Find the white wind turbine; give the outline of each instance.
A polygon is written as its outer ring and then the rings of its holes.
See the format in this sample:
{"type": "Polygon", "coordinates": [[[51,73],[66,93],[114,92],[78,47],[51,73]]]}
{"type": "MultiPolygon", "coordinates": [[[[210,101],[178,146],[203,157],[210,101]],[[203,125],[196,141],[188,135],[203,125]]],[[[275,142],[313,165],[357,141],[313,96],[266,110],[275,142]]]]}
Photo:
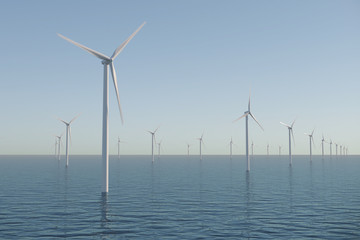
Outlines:
{"type": "Polygon", "coordinates": [[[160,158],[160,156],[161,144],[162,140],[160,140],[160,142],[158,144],[158,158],[160,158]]]}
{"type": "Polygon", "coordinates": [[[330,140],[329,144],[330,148],[330,159],[332,159],[332,145],[333,143],[331,139],[330,140]]]}
{"type": "Polygon", "coordinates": [[[58,140],[58,153],[57,151],[58,156],[58,160],[60,160],[61,155],[60,148],[62,136],[64,134],[59,135],[61,136],[55,136],[58,140]]]}
{"type": "Polygon", "coordinates": [[[104,67],[103,97],[103,113],[102,144],[102,160],[103,164],[102,169],[103,176],[102,177],[102,193],[108,193],[109,177],[109,148],[108,144],[109,140],[108,118],[109,100],[108,94],[109,90],[109,78],[108,74],[109,66],[110,65],[111,72],[116,93],[121,120],[123,123],[123,118],[121,109],[117,83],[116,75],[114,66],[113,61],[124,48],[144,25],[145,21],[136,31],[117,48],[115,50],[111,57],[105,55],[89,48],[59,34],[58,35],[64,39],[88,52],[93,55],[102,60],[102,63],[104,67]]]}
{"type": "Polygon", "coordinates": [[[232,159],[232,153],[233,141],[232,136],[229,144],[230,144],[230,159],[232,159]]]}
{"type": "Polygon", "coordinates": [[[157,131],[159,127],[157,128],[153,131],[154,132],[148,131],[152,136],[152,162],[154,162],[154,142],[156,145],[156,140],[155,136],[156,132],[157,131]]]}
{"type": "Polygon", "coordinates": [[[66,126],[66,167],[68,167],[69,163],[69,137],[71,140],[71,125],[70,127],[71,123],[81,114],[78,115],[71,120],[72,121],[67,122],[59,118],[59,120],[65,124],[66,126]]]}
{"type": "Polygon", "coordinates": [[[286,124],[281,122],[279,123],[287,127],[289,131],[289,163],[291,167],[292,165],[292,161],[291,146],[291,135],[295,144],[295,142],[293,132],[293,126],[295,122],[295,120],[294,120],[291,125],[286,124]]]}
{"type": "Polygon", "coordinates": [[[342,145],[340,145],[340,156],[342,156],[342,145]]]}
{"type": "Polygon", "coordinates": [[[336,143],[334,143],[336,148],[336,159],[338,156],[338,144],[336,143]]]}
{"type": "Polygon", "coordinates": [[[254,115],[251,113],[250,106],[250,94],[249,96],[248,109],[242,116],[232,122],[235,122],[239,120],[244,117],[245,117],[245,121],[246,135],[246,150],[247,168],[247,172],[251,171],[250,170],[250,163],[249,152],[248,135],[248,116],[250,115],[253,119],[260,127],[263,131],[264,130],[262,126],[260,124],[256,119],[254,115]]]}
{"type": "Polygon", "coordinates": [[[324,138],[324,135],[322,135],[322,141],[321,139],[322,144],[321,142],[322,146],[322,159],[324,159],[324,142],[326,142],[324,138]]]}
{"type": "Polygon", "coordinates": [[[125,142],[120,140],[120,137],[118,137],[118,159],[120,159],[120,143],[127,143],[125,142]]]}
{"type": "Polygon", "coordinates": [[[267,156],[269,156],[269,144],[267,144],[267,156]]]}
{"type": "Polygon", "coordinates": [[[313,137],[314,129],[311,134],[303,133],[308,136],[309,136],[310,146],[310,161],[312,161],[312,145],[314,145],[315,146],[313,141],[313,137]]]}
{"type": "Polygon", "coordinates": [[[191,145],[189,144],[187,144],[187,155],[189,158],[189,153],[190,151],[189,150],[191,145]]]}
{"type": "Polygon", "coordinates": [[[200,160],[202,160],[202,151],[203,137],[204,133],[203,133],[200,138],[196,138],[199,140],[200,144],[200,160]]]}
{"type": "Polygon", "coordinates": [[[281,156],[281,146],[279,144],[279,156],[281,156]]]}

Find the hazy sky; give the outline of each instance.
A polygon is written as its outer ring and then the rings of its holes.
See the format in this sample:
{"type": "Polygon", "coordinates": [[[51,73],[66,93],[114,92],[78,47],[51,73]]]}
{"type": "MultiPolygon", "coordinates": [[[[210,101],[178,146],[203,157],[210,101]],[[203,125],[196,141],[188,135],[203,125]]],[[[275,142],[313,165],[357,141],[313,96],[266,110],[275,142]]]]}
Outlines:
{"type": "MultiPolygon", "coordinates": [[[[314,154],[321,154],[321,136],[347,146],[350,154],[359,154],[360,116],[360,1],[355,1],[183,1],[0,1],[1,52],[0,85],[0,154],[52,154],[54,150],[55,135],[65,131],[65,125],[58,121],[57,116],[68,121],[80,112],[81,116],[72,124],[72,137],[71,154],[101,154],[103,68],[100,60],[58,37],[56,32],[109,56],[143,21],[148,22],[128,45],[115,62],[125,123],[121,125],[114,89],[110,81],[110,154],[117,153],[117,136],[127,142],[122,145],[122,154],[151,154],[151,135],[145,131],[160,127],[156,138],[163,141],[163,154],[186,154],[186,143],[192,144],[190,152],[198,155],[199,144],[196,139],[204,132],[204,154],[227,154],[231,135],[236,143],[234,154],[245,154],[245,119],[232,123],[246,111],[251,87],[252,112],[264,127],[264,132],[253,121],[249,121],[249,139],[254,141],[256,154],[264,154],[269,143],[270,153],[277,154],[279,145],[283,146],[283,154],[287,154],[288,142],[288,130],[278,122],[290,123],[296,118],[294,127],[295,141],[294,154],[308,154],[309,140],[304,134],[315,128],[314,138],[316,145],[314,154]]],[[[326,154],[330,150],[326,144],[326,154]]]]}

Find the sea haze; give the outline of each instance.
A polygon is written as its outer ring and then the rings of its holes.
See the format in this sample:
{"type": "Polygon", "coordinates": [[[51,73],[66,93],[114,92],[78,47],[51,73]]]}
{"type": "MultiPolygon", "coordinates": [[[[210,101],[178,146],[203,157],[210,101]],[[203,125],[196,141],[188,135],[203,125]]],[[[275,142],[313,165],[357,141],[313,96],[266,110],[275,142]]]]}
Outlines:
{"type": "Polygon", "coordinates": [[[52,156],[0,156],[0,239],[52,239],[56,238],[95,239],[287,239],[360,239],[360,156],[335,157],[322,159],[318,156],[314,156],[311,164],[307,156],[293,156],[293,167],[289,168],[287,156],[254,156],[251,163],[251,173],[246,173],[246,164],[244,156],[234,156],[232,160],[227,156],[204,156],[202,161],[196,156],[162,156],[153,163],[150,156],[123,156],[119,159],[114,156],[110,156],[110,180],[109,195],[101,196],[101,156],[70,156],[69,168],[65,168],[65,161],[64,157],[59,161],[52,156]]]}

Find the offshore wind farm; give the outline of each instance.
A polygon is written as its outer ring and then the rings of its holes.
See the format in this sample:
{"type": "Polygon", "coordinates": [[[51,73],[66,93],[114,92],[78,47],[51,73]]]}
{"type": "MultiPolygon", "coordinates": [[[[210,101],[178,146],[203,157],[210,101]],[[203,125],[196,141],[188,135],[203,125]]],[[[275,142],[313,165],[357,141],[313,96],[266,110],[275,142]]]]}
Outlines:
{"type": "Polygon", "coordinates": [[[359,40],[360,4],[352,1],[333,2],[317,1],[287,2],[204,1],[123,1],[87,2],[81,0],[74,2],[0,2],[0,16],[3,32],[1,43],[2,52],[0,100],[2,133],[0,137],[0,239],[49,239],[66,238],[89,239],[288,239],[360,239],[360,192],[359,187],[360,155],[357,105],[360,101],[359,40]]]}

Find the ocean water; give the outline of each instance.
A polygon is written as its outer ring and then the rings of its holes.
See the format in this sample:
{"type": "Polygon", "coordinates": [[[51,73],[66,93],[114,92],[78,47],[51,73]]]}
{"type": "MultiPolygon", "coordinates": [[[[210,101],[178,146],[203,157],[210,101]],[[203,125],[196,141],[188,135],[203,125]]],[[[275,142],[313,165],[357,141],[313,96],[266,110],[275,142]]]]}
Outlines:
{"type": "Polygon", "coordinates": [[[323,160],[314,156],[311,165],[307,156],[294,156],[293,167],[289,169],[287,156],[253,156],[250,174],[245,172],[246,164],[244,156],[234,156],[231,161],[228,156],[205,156],[201,162],[197,156],[162,156],[152,164],[150,156],[123,156],[119,159],[113,156],[110,159],[110,187],[108,196],[101,196],[101,156],[70,156],[69,168],[65,168],[64,157],[60,162],[52,156],[0,156],[0,239],[249,239],[360,239],[360,156],[350,156],[323,160]]]}

